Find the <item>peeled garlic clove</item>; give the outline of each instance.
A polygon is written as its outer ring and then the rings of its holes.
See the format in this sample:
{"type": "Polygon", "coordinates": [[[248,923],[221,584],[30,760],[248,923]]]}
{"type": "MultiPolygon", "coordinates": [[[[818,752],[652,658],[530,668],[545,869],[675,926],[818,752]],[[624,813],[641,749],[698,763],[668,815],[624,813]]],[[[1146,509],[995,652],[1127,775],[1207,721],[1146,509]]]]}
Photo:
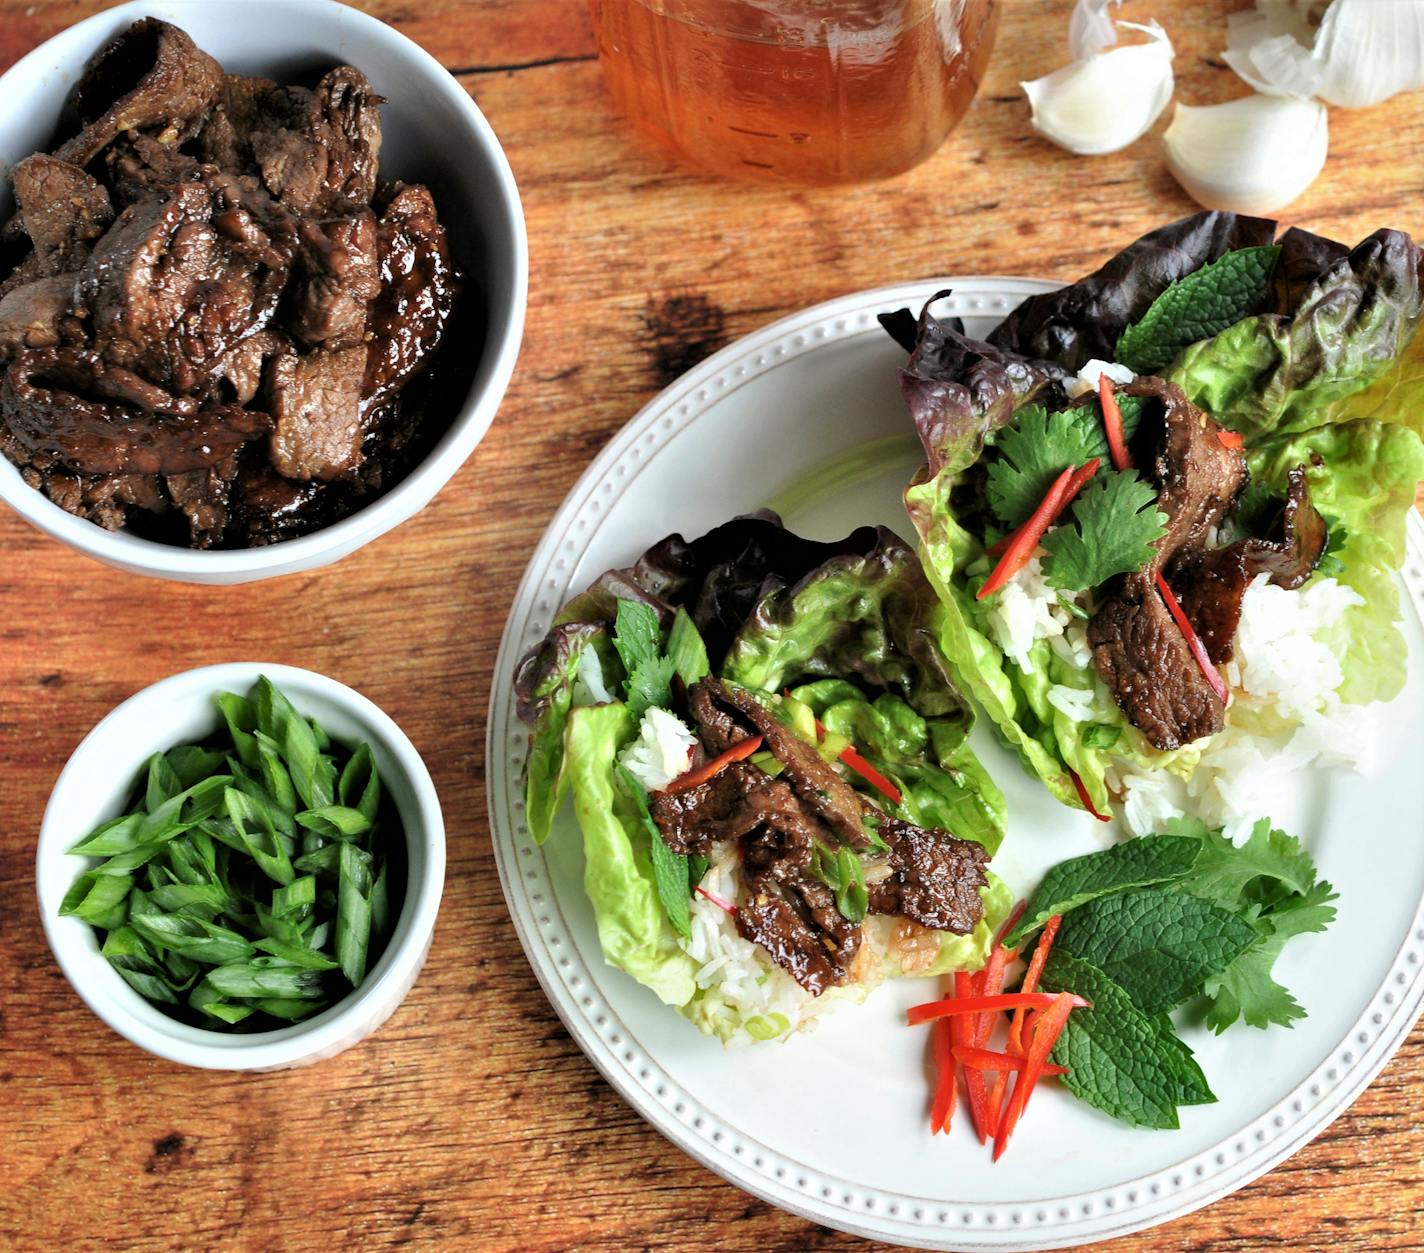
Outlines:
{"type": "Polygon", "coordinates": [[[1347,108],[1367,107],[1400,92],[1424,87],[1424,4],[1417,0],[1334,0],[1324,15],[1310,56],[1320,65],[1322,81],[1317,94],[1326,101],[1347,108]]]}
{"type": "Polygon", "coordinates": [[[1424,87],[1424,4],[1419,0],[1332,0],[1316,28],[1310,19],[1318,15],[1318,5],[1290,0],[1257,0],[1255,8],[1232,14],[1228,19],[1228,45],[1223,57],[1237,74],[1259,91],[1282,95],[1313,96],[1346,108],[1368,107],[1401,92],[1424,87]]]}
{"type": "Polygon", "coordinates": [[[1173,93],[1172,46],[1161,26],[1155,23],[1135,28],[1148,33],[1147,43],[1119,47],[1076,61],[1043,78],[1021,84],[1030,101],[1032,125],[1049,140],[1079,155],[1099,155],[1119,151],[1148,131],[1166,107],[1173,93]]]}
{"type": "Polygon", "coordinates": [[[1258,94],[1215,106],[1194,107],[1178,104],[1172,122],[1163,137],[1169,169],[1190,196],[1204,207],[1257,215],[1269,214],[1299,197],[1321,172],[1329,145],[1326,108],[1314,100],[1258,94]]]}

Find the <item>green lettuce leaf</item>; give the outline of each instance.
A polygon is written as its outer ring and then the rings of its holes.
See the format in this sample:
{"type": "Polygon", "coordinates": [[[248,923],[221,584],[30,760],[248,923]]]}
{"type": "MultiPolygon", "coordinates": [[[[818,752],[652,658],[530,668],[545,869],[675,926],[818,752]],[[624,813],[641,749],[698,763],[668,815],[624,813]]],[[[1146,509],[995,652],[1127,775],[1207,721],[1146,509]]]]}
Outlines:
{"type": "Polygon", "coordinates": [[[1248,461],[1257,480],[1283,490],[1289,470],[1306,465],[1313,504],[1346,532],[1335,577],[1359,593],[1365,604],[1346,609],[1328,641],[1341,660],[1344,679],[1339,695],[1349,704],[1392,699],[1402,688],[1406,673],[1406,645],[1396,625],[1400,610],[1396,573],[1405,557],[1405,523],[1419,481],[1424,478],[1424,443],[1414,431],[1396,423],[1361,420],[1333,424],[1300,434],[1265,441],[1249,450],[1248,461]]]}
{"type": "Polygon", "coordinates": [[[568,716],[566,770],[575,813],[583,838],[585,861],[584,888],[592,907],[604,959],[653,991],[666,1004],[684,1006],[694,995],[696,964],[677,946],[677,938],[661,903],[647,832],[642,828],[634,801],[615,785],[616,757],[620,744],[633,733],[632,718],[624,704],[614,703],[574,709],[568,716]]]}

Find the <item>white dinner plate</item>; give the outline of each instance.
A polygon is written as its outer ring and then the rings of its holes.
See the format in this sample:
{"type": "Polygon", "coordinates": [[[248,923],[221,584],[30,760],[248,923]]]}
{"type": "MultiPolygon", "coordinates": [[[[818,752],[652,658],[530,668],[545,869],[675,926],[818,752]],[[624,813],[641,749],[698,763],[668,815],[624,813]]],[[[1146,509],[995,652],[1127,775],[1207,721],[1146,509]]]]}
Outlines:
{"type": "MultiPolygon", "coordinates": [[[[527,732],[515,717],[511,680],[517,659],[544,635],[556,610],[606,568],[624,565],[672,530],[693,537],[739,513],[778,503],[790,528],[820,539],[838,538],[864,522],[881,522],[912,537],[899,495],[919,458],[895,379],[904,355],[875,323],[877,312],[920,304],[945,285],[955,290],[943,308],[982,336],[1025,296],[1054,285],[1020,278],[974,278],[925,282],[857,294],[794,315],[723,349],[659,395],[610,442],[571,492],[538,547],[513,604],[497,663],[488,726],[489,813],[503,888],[519,938],[550,1001],[590,1060],[633,1107],[681,1149],[747,1191],[817,1222],[854,1233],[927,1248],[1019,1250],[1053,1248],[1111,1237],[1172,1219],[1242,1186],[1300,1148],[1352,1103],[1406,1037],[1424,1000],[1424,818],[1417,767],[1424,736],[1421,617],[1424,612],[1424,532],[1414,517],[1404,578],[1410,670],[1406,692],[1378,712],[1380,759],[1369,777],[1318,769],[1269,816],[1304,840],[1341,897],[1331,930],[1292,941],[1276,970],[1310,1015],[1292,1029],[1185,1030],[1219,1102],[1182,1110],[1180,1131],[1137,1130],[1115,1122],[1048,1084],[1003,1160],[994,1166],[962,1115],[947,1138],[928,1134],[924,1030],[905,1026],[905,1007],[930,998],[936,983],[921,978],[883,985],[861,1006],[846,1006],[788,1041],[726,1051],[602,959],[582,881],[580,832],[567,809],[540,850],[523,824],[521,786],[527,732]],[[817,495],[795,487],[828,463],[839,467],[817,495]]],[[[975,746],[1009,801],[1009,833],[993,866],[1021,895],[1062,858],[1103,847],[1110,837],[1091,818],[1058,805],[980,723],[975,746]]]]}

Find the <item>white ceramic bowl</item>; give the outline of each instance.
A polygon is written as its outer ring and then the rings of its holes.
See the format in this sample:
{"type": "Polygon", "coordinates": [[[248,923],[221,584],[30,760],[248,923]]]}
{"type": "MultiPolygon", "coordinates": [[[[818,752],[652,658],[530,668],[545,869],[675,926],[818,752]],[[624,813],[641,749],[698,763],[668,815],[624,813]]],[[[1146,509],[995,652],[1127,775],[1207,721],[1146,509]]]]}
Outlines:
{"type": "Polygon", "coordinates": [[[413,985],[429,950],[444,882],[445,840],[440,804],[424,762],[399,727],[371,701],[332,679],[302,669],[275,664],[229,663],[181,672],[144,689],[115,708],[82,741],[59,776],[43,817],[36,862],[40,914],[54,955],[75,990],[104,1022],[139,1047],[175,1062],[208,1069],[271,1070],[307,1064],[335,1055],[371,1034],[392,1014],[413,985]],[[135,992],[101,955],[96,930],[80,919],[59,916],[60,903],[77,874],[94,863],[66,852],[98,824],[122,813],[148,755],[210,736],[221,725],[213,697],[225,689],[245,694],[262,673],[269,677],[304,715],[315,717],[336,741],[369,742],[383,783],[399,814],[407,846],[406,891],[390,941],[358,989],[308,1021],[268,1032],[239,1034],[205,1030],[178,1022],[135,992]]]}
{"type": "MultiPolygon", "coordinates": [[[[233,584],[320,567],[359,548],[417,513],[456,472],[486,432],[508,385],[522,336],[527,290],[527,245],[522,209],[511,171],[494,133],[467,93],[436,60],[396,29],[337,0],[133,0],[80,22],[34,50],[0,77],[0,176],[25,155],[48,146],[64,101],[88,57],[136,19],[153,15],[182,27],[230,72],[261,74],[283,81],[314,68],[349,62],[361,69],[384,98],[382,173],[431,185],[457,259],[469,276],[465,298],[485,301],[485,332],[471,388],[441,441],[402,483],[351,517],[307,536],[262,548],[209,552],[156,543],[122,532],[110,532],[65,512],[24,483],[15,467],[0,456],[0,498],[42,531],[112,566],[137,573],[203,584],[233,584]]],[[[11,205],[8,182],[0,177],[0,217],[8,217],[11,205]]]]}

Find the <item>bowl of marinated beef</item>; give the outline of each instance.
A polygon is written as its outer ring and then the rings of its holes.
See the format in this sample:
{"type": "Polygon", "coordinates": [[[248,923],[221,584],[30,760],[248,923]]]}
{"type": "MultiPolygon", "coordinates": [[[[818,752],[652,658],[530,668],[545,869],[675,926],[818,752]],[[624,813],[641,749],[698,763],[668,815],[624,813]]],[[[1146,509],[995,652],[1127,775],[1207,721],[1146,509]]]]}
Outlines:
{"type": "Polygon", "coordinates": [[[61,33],[0,77],[0,171],[0,497],[38,528],[109,564],[140,573],[204,583],[235,583],[319,566],[343,556],[414,515],[451,478],[487,430],[510,377],[523,325],[528,260],[519,198],[499,143],[469,96],[433,58],[389,26],[333,0],[185,0],[179,3],[120,5],[61,33]]]}

